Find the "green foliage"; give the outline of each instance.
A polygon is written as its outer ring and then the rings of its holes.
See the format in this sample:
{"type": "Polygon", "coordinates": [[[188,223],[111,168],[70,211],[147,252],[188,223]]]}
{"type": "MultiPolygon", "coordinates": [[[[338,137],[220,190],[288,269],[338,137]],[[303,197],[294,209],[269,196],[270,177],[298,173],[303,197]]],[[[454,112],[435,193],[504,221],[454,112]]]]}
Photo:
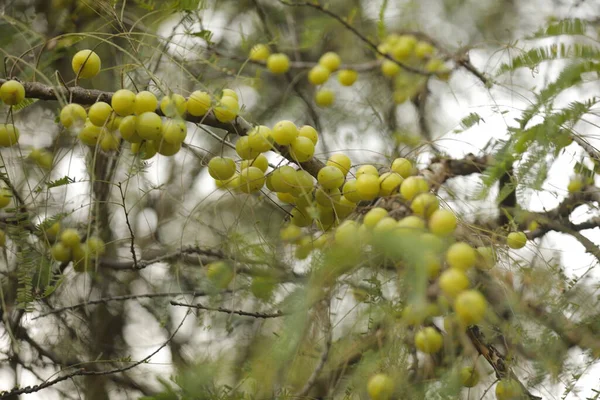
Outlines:
{"type": "Polygon", "coordinates": [[[514,71],[520,68],[528,68],[533,69],[537,67],[543,62],[561,59],[584,59],[597,60],[600,56],[600,51],[597,46],[580,44],[579,43],[571,44],[560,43],[562,44],[534,48],[516,57],[512,58],[509,63],[503,63],[498,70],[498,75],[514,71]]]}
{"type": "Polygon", "coordinates": [[[529,36],[528,39],[536,39],[556,36],[565,35],[585,35],[587,27],[587,22],[581,19],[576,18],[574,19],[566,19],[559,21],[550,23],[549,25],[536,31],[533,35],[529,36]]]}

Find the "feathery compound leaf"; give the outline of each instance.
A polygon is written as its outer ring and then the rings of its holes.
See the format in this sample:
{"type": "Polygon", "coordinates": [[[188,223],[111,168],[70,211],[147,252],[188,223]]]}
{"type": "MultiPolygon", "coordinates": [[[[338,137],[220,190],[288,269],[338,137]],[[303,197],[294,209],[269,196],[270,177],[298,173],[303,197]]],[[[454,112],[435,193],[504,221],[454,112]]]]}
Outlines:
{"type": "Polygon", "coordinates": [[[587,26],[584,20],[578,19],[565,19],[551,24],[544,28],[542,28],[526,39],[532,39],[556,36],[565,35],[585,35],[587,26]]]}
{"type": "Polygon", "coordinates": [[[466,117],[461,120],[460,125],[463,129],[464,130],[466,130],[482,121],[485,123],[485,121],[481,118],[479,114],[472,112],[474,113],[471,113],[466,117]]]}
{"type": "Polygon", "coordinates": [[[532,69],[536,67],[543,62],[567,58],[571,59],[576,58],[591,59],[595,60],[600,59],[600,49],[594,46],[578,44],[569,45],[562,43],[563,44],[535,48],[528,51],[523,54],[512,59],[511,62],[502,64],[498,71],[498,75],[518,69],[526,67],[532,69]]]}

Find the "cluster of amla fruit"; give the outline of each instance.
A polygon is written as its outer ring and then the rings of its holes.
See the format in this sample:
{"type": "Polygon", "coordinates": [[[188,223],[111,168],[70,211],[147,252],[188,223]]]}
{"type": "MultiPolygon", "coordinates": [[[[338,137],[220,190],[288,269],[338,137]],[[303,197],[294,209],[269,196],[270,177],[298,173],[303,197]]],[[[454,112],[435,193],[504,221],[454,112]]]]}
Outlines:
{"type": "MultiPolygon", "coordinates": [[[[396,387],[394,380],[387,374],[381,372],[370,377],[367,383],[367,392],[372,400],[390,400],[397,397],[394,396],[395,391],[402,388],[396,387]]],[[[505,378],[498,381],[495,388],[495,392],[497,400],[518,400],[523,398],[523,391],[520,384],[515,379],[505,378]]],[[[471,366],[465,366],[456,371],[455,376],[456,380],[460,382],[465,387],[470,388],[476,386],[479,382],[480,376],[477,370],[471,366]]]]}
{"type": "MultiPolygon", "coordinates": [[[[149,159],[157,153],[166,156],[172,156],[179,151],[187,135],[186,115],[194,117],[202,117],[212,110],[216,119],[222,122],[232,122],[239,113],[238,95],[232,90],[224,89],[219,100],[214,102],[211,95],[204,91],[193,91],[187,99],[179,94],[172,94],[163,97],[160,102],[152,92],[146,91],[135,93],[126,89],[120,89],[113,94],[109,103],[102,101],[95,102],[87,111],[82,105],[73,103],[65,105],[60,113],[60,121],[65,127],[77,129],[79,139],[83,144],[94,147],[98,146],[106,152],[119,149],[121,138],[130,143],[132,153],[137,154],[143,159],[149,159]],[[156,112],[159,108],[162,116],[156,112]]],[[[100,58],[92,50],[82,50],[74,56],[72,64],[74,72],[81,78],[91,78],[100,71],[100,58]]]]}
{"type": "Polygon", "coordinates": [[[449,79],[451,70],[446,65],[444,61],[439,55],[437,50],[429,41],[419,40],[416,36],[408,34],[404,35],[389,34],[378,47],[379,54],[378,57],[382,60],[381,67],[381,71],[384,76],[394,79],[394,102],[400,104],[411,98],[415,95],[420,92],[425,81],[425,76],[422,74],[414,73],[402,68],[400,64],[408,66],[420,71],[433,74],[438,78],[445,81],[449,79]],[[392,58],[393,60],[384,57],[380,54],[384,54],[392,58]]]}
{"type": "Polygon", "coordinates": [[[105,244],[103,240],[96,236],[89,236],[83,243],[79,233],[76,229],[70,228],[62,230],[60,222],[55,222],[43,231],[48,243],[52,244],[50,252],[53,259],[59,262],[64,263],[73,262],[73,268],[78,272],[91,271],[97,259],[105,253],[105,244]]]}
{"type": "MultiPolygon", "coordinates": [[[[3,83],[0,87],[0,99],[4,104],[12,107],[22,102],[25,98],[25,88],[21,83],[15,80],[10,80],[3,83]]],[[[11,123],[2,123],[0,126],[0,147],[10,147],[16,145],[19,140],[19,130],[11,123]]]]}
{"type": "MultiPolygon", "coordinates": [[[[358,77],[358,72],[352,69],[339,69],[342,63],[340,56],[334,52],[327,52],[320,57],[317,64],[310,69],[308,73],[308,81],[313,85],[317,86],[325,84],[329,79],[332,74],[337,73],[338,80],[342,86],[352,86],[356,81],[358,77]]],[[[256,44],[250,51],[249,58],[254,61],[265,62],[268,70],[274,74],[283,74],[289,71],[290,66],[290,62],[289,58],[286,54],[280,53],[271,54],[269,47],[264,44],[256,44]]],[[[315,92],[314,100],[316,104],[322,107],[329,107],[335,102],[335,95],[332,90],[321,88],[315,92]]]]}

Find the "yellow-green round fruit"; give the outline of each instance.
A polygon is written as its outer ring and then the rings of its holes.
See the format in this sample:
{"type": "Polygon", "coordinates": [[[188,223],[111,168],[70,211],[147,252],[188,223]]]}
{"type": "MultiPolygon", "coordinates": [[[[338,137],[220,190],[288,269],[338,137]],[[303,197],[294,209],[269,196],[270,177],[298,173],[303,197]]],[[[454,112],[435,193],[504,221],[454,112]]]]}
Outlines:
{"type": "Polygon", "coordinates": [[[334,92],[328,89],[321,89],[315,93],[315,102],[318,106],[323,107],[327,107],[331,106],[334,102],[335,98],[335,96],[334,92]]]}
{"type": "Polygon", "coordinates": [[[250,288],[251,293],[257,298],[261,300],[266,301],[270,300],[276,287],[276,280],[272,278],[268,277],[258,276],[252,277],[252,282],[250,288]]]}
{"type": "Polygon", "coordinates": [[[319,85],[325,83],[328,79],[330,74],[330,70],[320,65],[316,65],[309,71],[308,75],[308,79],[311,84],[315,85],[319,85]]]}
{"type": "Polygon", "coordinates": [[[400,90],[395,90],[393,93],[393,99],[395,104],[402,104],[407,101],[410,97],[410,93],[405,90],[402,90],[398,89],[400,90]]]}
{"type": "Polygon", "coordinates": [[[313,250],[312,241],[310,237],[303,237],[297,242],[296,247],[294,254],[295,258],[299,260],[303,260],[307,258],[313,250]]]}
{"type": "Polygon", "coordinates": [[[261,152],[257,150],[250,147],[250,138],[247,136],[243,136],[238,138],[235,146],[236,152],[242,159],[247,160],[251,160],[257,157],[261,152]]]}
{"type": "Polygon", "coordinates": [[[101,60],[99,56],[91,50],[87,49],[79,51],[75,54],[72,60],[72,68],[75,74],[80,78],[86,79],[91,78],[97,75],[101,68],[101,60]]]}
{"type": "Polygon", "coordinates": [[[288,242],[295,242],[301,238],[302,236],[302,232],[301,228],[297,226],[292,224],[289,224],[280,230],[280,236],[281,240],[288,242]]]}
{"type": "Polygon", "coordinates": [[[455,231],[457,224],[457,220],[455,215],[451,211],[443,209],[436,209],[431,215],[428,222],[429,230],[434,234],[440,236],[446,236],[451,235],[455,231]]]}
{"type": "Polygon", "coordinates": [[[331,208],[334,201],[338,201],[341,197],[341,191],[337,188],[330,189],[326,189],[319,187],[315,192],[315,200],[318,204],[322,206],[331,208]]]}
{"type": "Polygon", "coordinates": [[[347,247],[351,247],[355,246],[359,244],[359,239],[358,230],[359,226],[357,222],[352,220],[348,220],[341,223],[336,229],[334,235],[335,243],[342,246],[347,247]]]}
{"type": "Polygon", "coordinates": [[[96,236],[92,236],[87,238],[86,242],[87,248],[91,257],[96,258],[104,254],[106,250],[105,246],[105,242],[100,238],[96,236]]]}
{"type": "Polygon", "coordinates": [[[425,71],[427,72],[434,73],[447,70],[444,61],[440,59],[436,58],[432,58],[426,63],[425,67],[425,71]]]}
{"type": "Polygon", "coordinates": [[[161,100],[160,104],[160,108],[162,112],[165,116],[173,118],[177,117],[181,117],[185,114],[187,107],[186,103],[186,99],[182,96],[178,94],[173,94],[169,96],[164,96],[161,100]]]}
{"type": "Polygon", "coordinates": [[[462,386],[467,387],[473,387],[477,385],[480,379],[479,373],[477,371],[474,367],[463,367],[460,371],[460,378],[462,386]]]}
{"type": "Polygon", "coordinates": [[[413,35],[400,35],[390,51],[394,58],[401,61],[407,60],[413,53],[417,40],[413,35]]]}
{"type": "Polygon", "coordinates": [[[341,59],[337,53],[333,52],[327,52],[321,56],[318,63],[322,66],[326,68],[330,71],[332,72],[337,70],[341,64],[341,59]]]}
{"type": "Polygon", "coordinates": [[[510,248],[515,249],[520,249],[524,247],[526,245],[527,241],[527,237],[525,233],[520,231],[518,232],[512,232],[508,234],[507,239],[507,244],[510,248]]]}
{"type": "Polygon", "coordinates": [[[317,179],[319,183],[323,188],[327,189],[331,189],[338,188],[342,186],[344,182],[344,175],[340,169],[336,167],[332,166],[325,166],[318,172],[317,179]]]}
{"type": "Polygon", "coordinates": [[[275,142],[280,145],[290,145],[298,136],[298,129],[294,123],[290,121],[286,120],[282,120],[275,124],[272,130],[272,135],[275,142]]]}
{"type": "Polygon", "coordinates": [[[452,268],[446,270],[440,275],[439,280],[439,284],[440,288],[445,295],[451,298],[453,298],[468,288],[470,283],[468,278],[465,273],[461,270],[452,268]]]}
{"type": "Polygon", "coordinates": [[[3,83],[0,87],[0,98],[5,104],[10,105],[16,105],[23,101],[25,97],[25,90],[22,84],[15,80],[10,80],[3,83]]]}
{"type": "Polygon", "coordinates": [[[400,186],[404,179],[398,173],[392,172],[387,172],[382,174],[379,178],[380,187],[380,191],[379,196],[389,196],[398,193],[400,186]]]}
{"type": "Polygon", "coordinates": [[[579,192],[581,191],[584,185],[584,183],[582,179],[578,177],[571,179],[568,184],[568,190],[570,193],[574,193],[579,192]]]}
{"type": "Polygon", "coordinates": [[[422,230],[426,229],[425,228],[425,221],[421,218],[417,216],[413,215],[410,215],[405,217],[398,221],[398,227],[403,228],[422,230]]]}
{"type": "Polygon", "coordinates": [[[57,240],[58,234],[60,230],[60,224],[59,222],[55,222],[48,228],[44,232],[49,242],[53,242],[57,240]]]}
{"type": "Polygon", "coordinates": [[[280,53],[276,53],[270,55],[267,59],[267,67],[270,72],[276,74],[283,74],[288,71],[290,66],[290,62],[288,56],[284,54],[280,53]]]}
{"type": "Polygon", "coordinates": [[[6,188],[2,188],[1,190],[0,188],[0,208],[4,208],[9,205],[12,199],[12,193],[10,189],[6,188]]]}
{"type": "Polygon", "coordinates": [[[90,108],[88,112],[88,117],[91,123],[96,126],[101,127],[105,126],[108,122],[112,114],[113,110],[109,104],[105,102],[95,102],[90,108]]]}
{"type": "Polygon", "coordinates": [[[400,193],[406,200],[410,201],[414,199],[418,194],[428,192],[429,188],[424,178],[415,176],[408,176],[402,183],[400,189],[400,193]]]}
{"type": "Polygon", "coordinates": [[[101,135],[104,129],[94,125],[88,120],[85,123],[82,129],[78,135],[78,139],[84,144],[88,146],[96,146],[101,135]]]}
{"type": "Polygon", "coordinates": [[[438,332],[435,328],[431,327],[425,327],[417,332],[414,339],[416,348],[421,351],[425,353],[430,354],[436,353],[442,349],[443,343],[443,338],[440,332],[438,332]]]}
{"type": "Polygon", "coordinates": [[[315,147],[313,142],[309,138],[298,136],[294,140],[290,145],[290,156],[296,161],[301,163],[310,160],[313,156],[315,151],[315,147]]]}
{"type": "Polygon", "coordinates": [[[500,380],[497,384],[495,390],[496,398],[499,400],[518,400],[523,397],[523,393],[522,389],[520,385],[516,380],[510,379],[504,379],[500,380]]]}
{"type": "Polygon", "coordinates": [[[398,228],[398,221],[397,221],[393,218],[388,216],[383,218],[374,226],[373,231],[373,232],[377,234],[381,234],[395,230],[398,228]]]}
{"type": "Polygon", "coordinates": [[[136,132],[137,116],[131,115],[123,118],[119,125],[119,131],[123,139],[131,143],[140,143],[144,139],[136,132]]]}
{"type": "Polygon", "coordinates": [[[349,172],[351,165],[351,161],[349,157],[344,154],[338,153],[330,156],[325,165],[336,167],[341,170],[344,176],[349,172]]]}
{"type": "Polygon", "coordinates": [[[251,129],[248,133],[248,144],[251,149],[262,153],[266,152],[272,149],[274,140],[272,134],[272,132],[270,128],[264,125],[260,125],[251,129]]]}
{"type": "Polygon", "coordinates": [[[397,75],[401,70],[401,67],[395,62],[391,60],[385,59],[382,63],[381,68],[382,74],[387,77],[393,77],[397,75]]]}
{"type": "Polygon", "coordinates": [[[275,192],[289,193],[294,191],[297,178],[296,170],[292,167],[288,165],[285,165],[275,169],[271,174],[270,183],[272,187],[275,192]]]}
{"type": "Polygon", "coordinates": [[[37,162],[40,158],[42,154],[43,149],[37,149],[35,148],[31,150],[28,156],[28,158],[32,160],[37,162]]]}
{"type": "Polygon", "coordinates": [[[435,195],[431,193],[421,193],[415,197],[411,203],[411,210],[416,214],[425,218],[430,217],[439,207],[439,201],[435,195]]]}
{"type": "Polygon", "coordinates": [[[204,116],[209,110],[212,104],[211,96],[207,92],[201,91],[193,91],[187,100],[186,105],[187,113],[192,116],[204,116]]]}
{"type": "Polygon", "coordinates": [[[298,129],[298,132],[299,136],[306,137],[310,139],[311,139],[315,146],[318,142],[318,133],[314,127],[307,125],[305,125],[298,129]]]}
{"type": "Polygon", "coordinates": [[[357,203],[362,200],[361,199],[356,188],[357,183],[356,179],[347,180],[343,187],[342,191],[344,196],[350,201],[356,203],[357,203]]]}
{"type": "Polygon", "coordinates": [[[462,242],[458,242],[451,245],[448,249],[446,253],[446,261],[450,267],[466,271],[475,265],[477,258],[477,254],[475,250],[469,244],[462,242]]]}
{"type": "Polygon", "coordinates": [[[10,147],[18,143],[20,135],[18,129],[12,124],[0,124],[0,147],[10,147]]]}
{"type": "Polygon", "coordinates": [[[249,167],[241,170],[239,175],[240,179],[240,190],[245,193],[251,193],[255,192],[259,190],[264,186],[265,182],[265,176],[263,171],[256,167],[249,167]]]}
{"type": "Polygon", "coordinates": [[[413,166],[410,160],[403,158],[397,158],[392,162],[391,169],[392,171],[397,173],[404,178],[408,178],[409,176],[413,175],[413,166]]]}
{"type": "Polygon", "coordinates": [[[370,378],[367,384],[367,390],[369,397],[373,400],[390,400],[393,394],[394,390],[394,382],[388,375],[380,373],[375,375],[370,378]]]}
{"type": "Polygon", "coordinates": [[[348,216],[356,209],[356,204],[347,199],[343,195],[339,199],[333,202],[333,207],[337,217],[341,220],[345,219],[348,216]]]}
{"type": "Polygon", "coordinates": [[[119,148],[120,142],[120,138],[115,134],[104,129],[99,139],[100,141],[100,148],[106,152],[115,151],[119,148]]]}
{"type": "Polygon", "coordinates": [[[290,222],[295,225],[299,227],[306,227],[311,225],[313,220],[308,211],[298,208],[294,208],[291,212],[291,217],[290,222]]]}
{"type": "Polygon", "coordinates": [[[161,117],[157,114],[153,112],[145,112],[137,116],[136,121],[136,131],[138,135],[142,138],[146,140],[152,140],[157,141],[161,139],[162,135],[162,121],[161,117]]]}
{"type": "Polygon", "coordinates": [[[259,168],[261,171],[266,172],[269,166],[268,161],[265,155],[264,154],[260,154],[255,158],[251,160],[243,160],[241,164],[240,165],[240,169],[243,169],[252,166],[259,168]]]}
{"type": "Polygon", "coordinates": [[[162,126],[162,136],[164,141],[171,144],[181,144],[185,139],[187,135],[187,127],[186,123],[182,120],[167,119],[162,126]]]}
{"type": "Polygon", "coordinates": [[[158,101],[155,95],[148,91],[143,91],[136,94],[134,109],[136,115],[140,115],[146,112],[155,112],[158,106],[158,101]]]}
{"type": "Polygon", "coordinates": [[[164,140],[160,140],[158,144],[157,152],[162,155],[165,156],[172,156],[178,153],[182,147],[182,143],[177,143],[173,144],[169,143],[164,140]]]}
{"type": "Polygon", "coordinates": [[[414,53],[417,58],[422,59],[430,57],[434,52],[435,50],[434,46],[428,42],[423,41],[419,41],[416,45],[414,49],[414,53]]]}
{"type": "Polygon", "coordinates": [[[359,196],[361,200],[367,201],[375,199],[379,194],[380,190],[379,177],[374,175],[367,174],[363,174],[357,177],[356,184],[356,189],[359,196]]]}
{"type": "Polygon", "coordinates": [[[207,271],[206,273],[208,278],[217,288],[224,289],[230,284],[234,277],[234,271],[232,267],[227,263],[223,261],[218,261],[207,265],[207,271]]]}
{"type": "Polygon", "coordinates": [[[71,248],[67,247],[63,243],[59,242],[52,246],[50,252],[53,259],[60,262],[66,262],[70,261],[72,256],[71,252],[71,248]]]}
{"type": "Polygon", "coordinates": [[[80,236],[77,230],[69,228],[64,230],[61,235],[60,240],[63,245],[69,248],[74,248],[74,247],[79,245],[81,240],[80,236]]]}
{"type": "Polygon", "coordinates": [[[377,169],[374,165],[366,164],[368,165],[363,165],[358,168],[354,176],[358,179],[360,176],[365,174],[374,176],[379,177],[379,173],[377,169]]]}
{"type": "Polygon", "coordinates": [[[141,143],[131,143],[131,152],[134,154],[138,154],[142,160],[147,160],[153,157],[157,152],[157,144],[153,141],[146,140],[141,143]]]}
{"type": "Polygon", "coordinates": [[[234,174],[236,170],[236,166],[234,160],[228,157],[222,157],[218,156],[211,159],[208,164],[208,171],[211,177],[215,179],[222,180],[226,180],[231,178],[234,174]]]}
{"type": "Polygon", "coordinates": [[[44,169],[49,170],[52,168],[53,162],[53,158],[54,160],[53,154],[47,151],[43,151],[40,157],[37,161],[38,166],[44,169]]]}
{"type": "Polygon", "coordinates": [[[129,90],[122,89],[115,92],[111,100],[111,105],[113,109],[118,115],[122,116],[126,116],[134,114],[135,110],[135,106],[136,94],[129,90]]]}
{"type": "Polygon", "coordinates": [[[494,267],[497,261],[496,257],[496,253],[492,247],[479,247],[476,249],[477,253],[477,258],[476,267],[481,270],[488,270],[494,267]]]}
{"type": "Polygon", "coordinates": [[[91,271],[92,267],[95,263],[93,261],[86,243],[82,243],[71,249],[72,259],[73,263],[73,267],[76,272],[82,272],[91,271]]]}
{"type": "Polygon", "coordinates": [[[233,90],[228,88],[226,88],[222,90],[222,93],[221,98],[227,96],[235,98],[237,100],[239,100],[237,93],[233,90]]]}
{"type": "Polygon", "coordinates": [[[235,119],[239,112],[239,105],[237,99],[230,96],[222,97],[218,104],[214,109],[214,114],[217,119],[221,122],[230,122],[235,119]]]}
{"type": "Polygon", "coordinates": [[[442,266],[442,262],[441,264],[440,258],[431,253],[426,253],[424,257],[424,261],[425,267],[427,273],[427,277],[432,280],[438,277],[440,273],[442,266]]]}
{"type": "Polygon", "coordinates": [[[388,216],[388,212],[384,209],[379,207],[375,207],[366,213],[363,219],[363,223],[366,227],[370,228],[374,228],[377,223],[384,218],[388,216]]]}
{"type": "Polygon", "coordinates": [[[356,81],[358,77],[358,73],[354,70],[340,70],[338,74],[338,81],[344,86],[352,86],[356,81]]]}
{"type": "MultiPolygon", "coordinates": [[[[296,204],[297,200],[296,196],[295,198],[291,193],[277,193],[277,198],[282,202],[290,204],[296,204]]],[[[267,177],[266,182],[267,182],[271,181],[267,177]]],[[[267,184],[267,188],[269,188],[269,184],[267,184]]]]}
{"type": "Polygon", "coordinates": [[[487,302],[484,296],[478,290],[465,290],[457,295],[453,306],[459,321],[465,326],[476,324],[482,321],[483,318],[487,309],[487,302]]]}
{"type": "Polygon", "coordinates": [[[60,114],[59,118],[62,125],[68,128],[74,125],[81,125],[85,122],[87,117],[87,113],[85,109],[79,104],[71,103],[62,108],[60,114]]]}
{"type": "Polygon", "coordinates": [[[269,58],[270,54],[271,54],[268,46],[264,44],[255,44],[250,51],[249,58],[253,61],[265,61],[269,58]]]}

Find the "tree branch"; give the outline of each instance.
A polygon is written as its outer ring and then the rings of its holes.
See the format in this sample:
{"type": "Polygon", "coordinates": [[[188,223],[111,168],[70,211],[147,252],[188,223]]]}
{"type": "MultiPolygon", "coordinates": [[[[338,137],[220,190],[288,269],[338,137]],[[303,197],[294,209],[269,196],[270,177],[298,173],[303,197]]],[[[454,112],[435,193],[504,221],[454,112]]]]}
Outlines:
{"type": "Polygon", "coordinates": [[[233,310],[221,307],[213,307],[205,306],[201,304],[188,304],[172,301],[169,303],[174,306],[178,306],[198,309],[200,310],[213,311],[243,316],[247,316],[255,318],[264,319],[277,318],[285,315],[285,313],[278,311],[273,313],[250,312],[239,310],[233,310]]]}

